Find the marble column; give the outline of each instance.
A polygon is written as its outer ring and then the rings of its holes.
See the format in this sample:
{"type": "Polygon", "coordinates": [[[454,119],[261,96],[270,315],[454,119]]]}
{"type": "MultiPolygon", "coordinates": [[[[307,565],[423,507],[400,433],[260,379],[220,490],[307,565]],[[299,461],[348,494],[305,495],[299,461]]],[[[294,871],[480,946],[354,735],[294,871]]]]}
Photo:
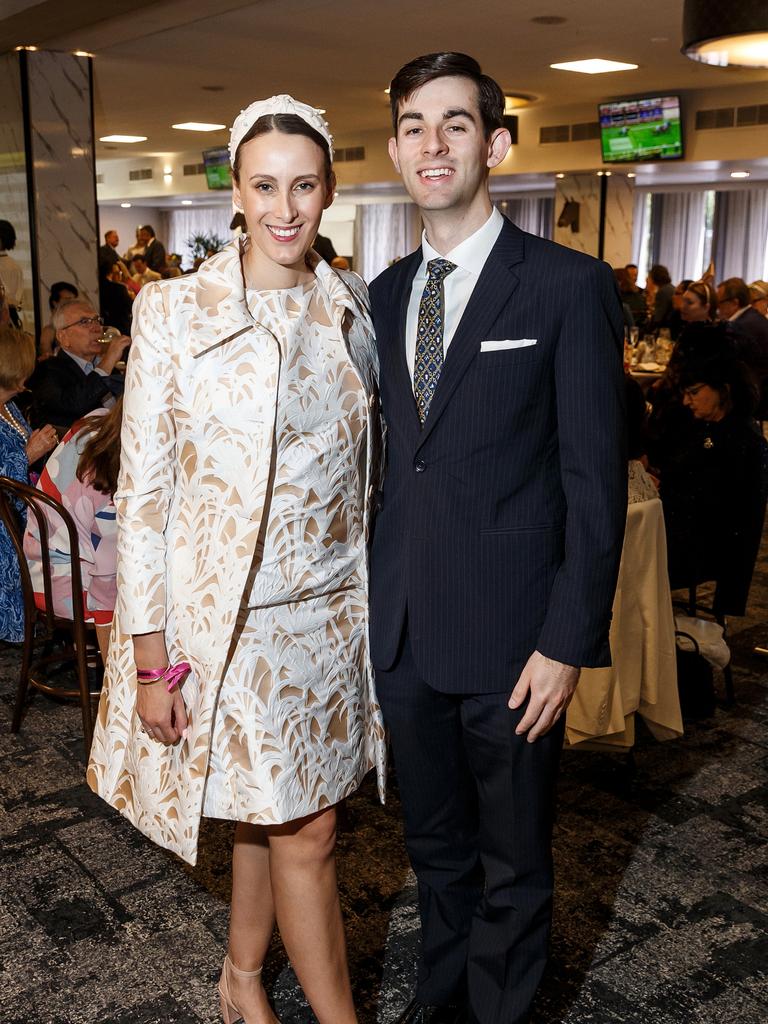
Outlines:
{"type": "Polygon", "coordinates": [[[49,319],[48,298],[50,285],[59,279],[73,282],[83,296],[98,305],[97,253],[98,249],[92,97],[93,83],[91,58],[66,53],[22,50],[0,57],[0,186],[3,196],[1,217],[14,223],[18,238],[15,255],[25,270],[25,288],[29,299],[23,311],[25,327],[38,335],[49,319]]]}
{"type": "Polygon", "coordinates": [[[555,215],[556,221],[553,236],[555,241],[568,247],[604,259],[615,267],[621,267],[632,261],[633,204],[634,183],[622,171],[600,176],[595,172],[590,173],[568,174],[556,181],[555,215]],[[557,222],[565,203],[570,200],[579,203],[579,231],[573,232],[569,226],[557,228],[557,222]]]}

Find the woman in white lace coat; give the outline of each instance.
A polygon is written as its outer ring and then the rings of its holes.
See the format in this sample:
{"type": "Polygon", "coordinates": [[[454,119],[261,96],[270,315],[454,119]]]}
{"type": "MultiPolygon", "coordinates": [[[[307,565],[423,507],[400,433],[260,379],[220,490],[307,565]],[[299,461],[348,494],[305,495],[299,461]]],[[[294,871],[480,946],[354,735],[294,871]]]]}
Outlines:
{"type": "Polygon", "coordinates": [[[383,782],[385,746],[367,647],[367,536],[372,494],[377,485],[381,432],[376,386],[377,364],[364,284],[352,274],[335,272],[309,249],[334,191],[330,137],[320,113],[283,95],[251,105],[234,123],[231,146],[235,204],[243,211],[250,231],[203,264],[197,275],[146,285],[137,301],[126,385],[121,474],[115,501],[118,514],[118,608],[89,770],[89,784],[151,838],[194,864],[201,815],[236,820],[230,943],[220,986],[224,1020],[263,1024],[276,1021],[258,977],[276,920],[305,994],[321,1024],[352,1024],[356,1020],[348,977],[334,863],[335,807],[374,766],[383,782]],[[192,670],[175,689],[167,667],[187,662],[192,670]]]}

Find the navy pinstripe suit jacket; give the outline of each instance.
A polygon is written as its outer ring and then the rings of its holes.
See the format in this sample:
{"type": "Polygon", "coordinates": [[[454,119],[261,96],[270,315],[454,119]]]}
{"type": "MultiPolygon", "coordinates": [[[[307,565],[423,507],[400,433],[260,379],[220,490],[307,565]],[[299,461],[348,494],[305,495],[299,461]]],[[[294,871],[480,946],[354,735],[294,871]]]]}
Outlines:
{"type": "Polygon", "coordinates": [[[395,660],[407,612],[409,638],[417,665],[425,681],[440,691],[472,693],[510,691],[532,650],[576,667],[610,665],[608,633],[626,517],[626,459],[622,354],[623,318],[612,274],[607,264],[521,231],[507,220],[488,259],[450,345],[424,428],[419,424],[405,353],[405,321],[412,281],[423,257],[419,250],[389,268],[372,283],[370,292],[380,358],[380,393],[387,430],[387,464],[371,550],[371,653],[375,668],[388,669],[395,660]],[[481,352],[482,340],[537,339],[533,346],[481,352]]]}

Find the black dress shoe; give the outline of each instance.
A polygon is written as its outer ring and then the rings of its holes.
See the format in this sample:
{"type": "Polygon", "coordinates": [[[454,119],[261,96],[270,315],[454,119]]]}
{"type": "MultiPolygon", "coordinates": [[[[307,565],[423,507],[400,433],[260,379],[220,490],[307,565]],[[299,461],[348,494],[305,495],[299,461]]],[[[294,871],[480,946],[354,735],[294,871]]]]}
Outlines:
{"type": "Polygon", "coordinates": [[[457,1005],[447,1006],[432,1006],[423,1004],[413,999],[408,1005],[402,1015],[396,1019],[395,1024],[467,1024],[468,1016],[465,1008],[457,1005]]]}

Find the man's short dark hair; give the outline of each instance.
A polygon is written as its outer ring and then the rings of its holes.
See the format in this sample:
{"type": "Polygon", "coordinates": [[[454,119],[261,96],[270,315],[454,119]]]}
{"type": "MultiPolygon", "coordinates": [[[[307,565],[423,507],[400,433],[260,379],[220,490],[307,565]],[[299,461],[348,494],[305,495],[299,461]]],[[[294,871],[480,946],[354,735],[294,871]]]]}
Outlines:
{"type": "Polygon", "coordinates": [[[733,277],[722,282],[718,287],[723,290],[722,300],[736,300],[741,308],[750,305],[750,293],[749,288],[745,281],[741,278],[733,277]]]}
{"type": "Polygon", "coordinates": [[[142,225],[140,230],[148,232],[152,238],[156,237],[154,229],[151,225],[147,224],[142,225]]]}
{"type": "Polygon", "coordinates": [[[629,263],[625,265],[624,269],[627,270],[634,269],[638,269],[637,265],[633,263],[629,263]]]}
{"type": "Polygon", "coordinates": [[[478,90],[478,105],[486,138],[502,125],[505,103],[503,91],[496,81],[483,73],[479,64],[475,59],[465,54],[456,52],[441,52],[417,57],[402,67],[392,79],[389,95],[394,132],[397,136],[399,104],[404,101],[418,89],[430,82],[442,77],[454,76],[467,78],[474,82],[478,90]]]}
{"type": "Polygon", "coordinates": [[[14,249],[16,242],[16,233],[12,224],[6,220],[0,220],[0,248],[7,251],[14,249]]]}

